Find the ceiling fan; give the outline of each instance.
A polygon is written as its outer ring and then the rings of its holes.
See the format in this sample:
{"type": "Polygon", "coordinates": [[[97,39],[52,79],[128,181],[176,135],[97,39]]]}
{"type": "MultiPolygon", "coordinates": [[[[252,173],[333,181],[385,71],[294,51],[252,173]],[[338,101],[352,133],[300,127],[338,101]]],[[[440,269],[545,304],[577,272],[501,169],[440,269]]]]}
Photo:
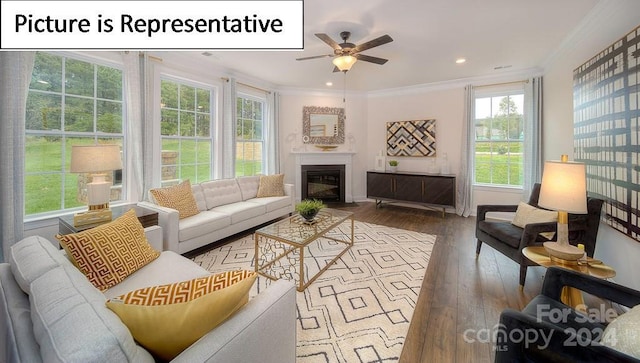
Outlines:
{"type": "Polygon", "coordinates": [[[364,43],[358,45],[348,42],[351,32],[344,31],[339,34],[343,41],[342,43],[338,43],[326,34],[322,33],[317,33],[314,35],[333,48],[333,54],[329,54],[299,58],[296,60],[305,60],[329,57],[333,57],[333,64],[335,65],[334,72],[342,71],[346,73],[357,60],[369,62],[381,65],[387,63],[387,59],[360,54],[362,51],[394,41],[389,35],[384,35],[364,43]]]}

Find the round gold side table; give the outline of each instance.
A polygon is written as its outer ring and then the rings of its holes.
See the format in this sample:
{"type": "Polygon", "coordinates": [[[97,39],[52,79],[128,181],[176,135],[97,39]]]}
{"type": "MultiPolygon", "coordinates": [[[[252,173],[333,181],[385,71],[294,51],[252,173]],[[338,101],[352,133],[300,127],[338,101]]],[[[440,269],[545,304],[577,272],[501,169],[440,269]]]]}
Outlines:
{"type": "MultiPolygon", "coordinates": [[[[547,268],[553,266],[568,269],[603,279],[612,278],[617,274],[612,267],[606,265],[600,261],[587,257],[586,263],[581,263],[577,261],[569,261],[550,257],[546,250],[541,246],[532,246],[523,248],[522,253],[525,257],[536,264],[547,268]]],[[[562,302],[576,309],[584,308],[584,302],[581,291],[575,288],[565,287],[562,292],[561,298],[562,302]]]]}

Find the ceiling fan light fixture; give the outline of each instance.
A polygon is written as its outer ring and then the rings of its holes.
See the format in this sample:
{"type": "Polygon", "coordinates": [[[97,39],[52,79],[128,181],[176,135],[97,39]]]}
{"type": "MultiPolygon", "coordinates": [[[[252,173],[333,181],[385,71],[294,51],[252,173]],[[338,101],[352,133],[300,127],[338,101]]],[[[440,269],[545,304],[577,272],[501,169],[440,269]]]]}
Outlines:
{"type": "Polygon", "coordinates": [[[350,55],[344,55],[346,56],[342,56],[334,58],[332,62],[340,71],[344,71],[345,72],[350,70],[352,66],[356,63],[357,59],[357,58],[350,55]]]}

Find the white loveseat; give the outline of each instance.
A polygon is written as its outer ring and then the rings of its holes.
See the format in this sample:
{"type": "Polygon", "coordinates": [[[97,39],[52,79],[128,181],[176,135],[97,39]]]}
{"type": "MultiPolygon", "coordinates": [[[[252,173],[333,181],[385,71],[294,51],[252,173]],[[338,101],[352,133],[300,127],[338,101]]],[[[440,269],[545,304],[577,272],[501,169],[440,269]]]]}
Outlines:
{"type": "MultiPolygon", "coordinates": [[[[9,363],[20,362],[155,362],[150,353],[135,342],[130,332],[117,315],[105,305],[107,299],[139,288],[183,281],[210,274],[191,260],[170,251],[162,252],[158,258],[136,271],[118,284],[101,293],[50,241],[36,235],[24,239],[12,247],[7,263],[0,263],[0,361],[9,363]]],[[[296,335],[295,285],[285,280],[278,280],[262,291],[233,315],[174,358],[172,362],[250,362],[295,363],[296,335]]]]}
{"type": "Polygon", "coordinates": [[[164,250],[172,251],[182,254],[240,232],[292,213],[295,207],[295,201],[294,188],[292,184],[284,184],[284,196],[264,197],[257,197],[260,184],[260,176],[247,176],[238,178],[214,180],[191,185],[192,191],[200,214],[180,219],[177,210],[157,205],[150,192],[149,202],[140,202],[139,205],[157,211],[159,215],[159,224],[163,229],[164,250]]]}

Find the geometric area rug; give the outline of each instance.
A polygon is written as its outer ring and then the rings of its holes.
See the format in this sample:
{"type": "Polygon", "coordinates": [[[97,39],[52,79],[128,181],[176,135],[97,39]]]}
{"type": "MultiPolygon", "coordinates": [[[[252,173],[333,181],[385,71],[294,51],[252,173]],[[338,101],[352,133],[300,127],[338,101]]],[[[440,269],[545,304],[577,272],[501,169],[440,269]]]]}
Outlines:
{"type": "MultiPolygon", "coordinates": [[[[297,292],[297,363],[336,362],[395,362],[399,359],[436,237],[432,235],[368,223],[354,221],[354,245],[339,259],[302,292],[297,292]]],[[[230,270],[243,269],[254,270],[254,244],[253,235],[247,235],[237,240],[191,258],[204,268],[214,273],[230,270]]],[[[260,275],[249,296],[254,296],[269,285],[271,280],[260,275]]]]}

